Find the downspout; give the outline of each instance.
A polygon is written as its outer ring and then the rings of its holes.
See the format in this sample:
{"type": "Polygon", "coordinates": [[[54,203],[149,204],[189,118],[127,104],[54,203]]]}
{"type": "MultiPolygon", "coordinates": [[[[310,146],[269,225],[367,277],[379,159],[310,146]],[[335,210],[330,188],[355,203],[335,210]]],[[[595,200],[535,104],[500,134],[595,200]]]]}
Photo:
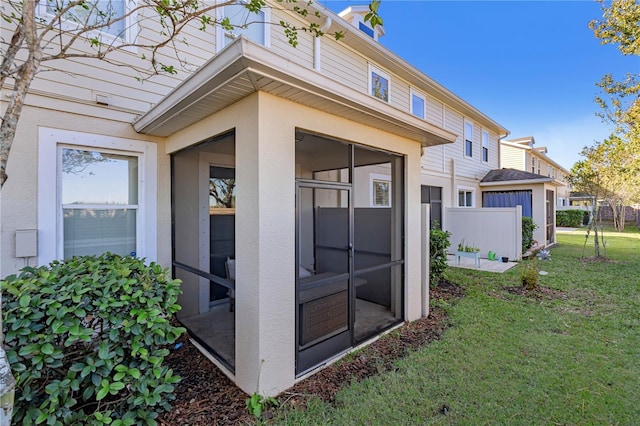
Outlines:
{"type": "MultiPolygon", "coordinates": [[[[321,37],[317,35],[314,39],[314,69],[319,72],[321,68],[321,56],[320,52],[321,48],[321,37]]],[[[327,16],[323,24],[319,27],[319,31],[323,33],[329,29],[332,23],[331,17],[327,16]]]]}

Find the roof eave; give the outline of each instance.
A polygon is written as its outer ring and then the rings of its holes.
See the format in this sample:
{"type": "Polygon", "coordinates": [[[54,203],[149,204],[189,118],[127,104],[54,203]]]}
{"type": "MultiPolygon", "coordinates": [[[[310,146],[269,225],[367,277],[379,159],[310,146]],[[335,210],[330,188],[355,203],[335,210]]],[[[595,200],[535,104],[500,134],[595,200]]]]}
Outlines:
{"type": "MultiPolygon", "coordinates": [[[[135,131],[160,136],[167,136],[195,122],[187,122],[183,113],[192,107],[204,104],[215,92],[232,84],[240,78],[250,81],[253,87],[244,86],[246,91],[243,96],[261,90],[269,92],[272,85],[257,82],[262,81],[273,82],[291,89],[289,99],[294,100],[311,95],[314,99],[323,101],[328,107],[324,109],[331,114],[332,110],[347,109],[354,115],[356,121],[420,142],[423,147],[455,142],[456,134],[400,110],[379,100],[286,59],[265,48],[240,37],[179,85],[148,112],[134,122],[135,131]],[[188,124],[183,125],[174,120],[180,120],[188,124]]],[[[227,106],[222,105],[218,109],[211,108],[208,116],[227,106]]],[[[236,101],[230,98],[228,104],[236,101]]]]}

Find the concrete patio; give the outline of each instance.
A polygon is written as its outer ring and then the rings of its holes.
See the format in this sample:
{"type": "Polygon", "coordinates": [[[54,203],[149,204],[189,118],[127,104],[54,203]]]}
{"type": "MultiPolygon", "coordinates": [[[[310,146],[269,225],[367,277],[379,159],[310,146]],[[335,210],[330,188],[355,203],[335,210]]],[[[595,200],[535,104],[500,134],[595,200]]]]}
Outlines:
{"type": "Polygon", "coordinates": [[[510,269],[518,264],[517,262],[509,262],[505,263],[497,260],[493,261],[483,258],[480,259],[480,264],[479,268],[477,267],[474,259],[464,257],[460,258],[460,264],[458,265],[456,260],[456,256],[451,254],[447,256],[448,266],[453,267],[476,270],[480,271],[498,273],[502,273],[510,269]]]}

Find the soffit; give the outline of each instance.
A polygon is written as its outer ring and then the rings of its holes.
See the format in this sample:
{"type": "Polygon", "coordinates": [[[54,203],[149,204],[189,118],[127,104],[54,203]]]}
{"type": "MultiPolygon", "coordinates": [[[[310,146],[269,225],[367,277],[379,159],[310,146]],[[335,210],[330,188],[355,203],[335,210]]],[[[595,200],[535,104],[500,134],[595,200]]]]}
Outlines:
{"type": "Polygon", "coordinates": [[[328,78],[313,70],[291,62],[263,47],[255,44],[241,37],[209,61],[172,91],[148,112],[133,123],[135,131],[156,136],[168,136],[193,124],[229,106],[256,91],[262,91],[369,126],[420,142],[422,146],[430,146],[454,142],[458,135],[406,113],[366,94],[328,78]]]}

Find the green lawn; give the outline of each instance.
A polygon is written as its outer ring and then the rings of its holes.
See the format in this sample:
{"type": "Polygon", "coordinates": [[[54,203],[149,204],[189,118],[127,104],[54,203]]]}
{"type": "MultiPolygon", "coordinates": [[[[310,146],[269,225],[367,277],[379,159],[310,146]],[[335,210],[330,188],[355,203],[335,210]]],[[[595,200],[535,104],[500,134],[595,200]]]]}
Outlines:
{"type": "MultiPolygon", "coordinates": [[[[504,274],[494,274],[458,269],[448,270],[448,279],[466,288],[467,297],[447,308],[453,325],[441,340],[427,346],[398,362],[396,370],[347,387],[339,394],[337,408],[315,400],[306,412],[283,412],[279,422],[290,424],[390,425],[439,424],[577,425],[606,424],[632,425],[640,423],[640,235],[636,230],[620,234],[608,231],[607,255],[613,262],[582,262],[578,258],[582,255],[585,231],[577,231],[571,234],[558,234],[559,247],[552,249],[552,261],[542,264],[548,275],[541,277],[542,285],[564,292],[564,298],[538,299],[509,294],[502,287],[519,285],[519,269],[515,268],[504,274]],[[440,413],[446,404],[448,415],[440,413]]],[[[593,256],[591,239],[585,255],[593,256]]]]}

